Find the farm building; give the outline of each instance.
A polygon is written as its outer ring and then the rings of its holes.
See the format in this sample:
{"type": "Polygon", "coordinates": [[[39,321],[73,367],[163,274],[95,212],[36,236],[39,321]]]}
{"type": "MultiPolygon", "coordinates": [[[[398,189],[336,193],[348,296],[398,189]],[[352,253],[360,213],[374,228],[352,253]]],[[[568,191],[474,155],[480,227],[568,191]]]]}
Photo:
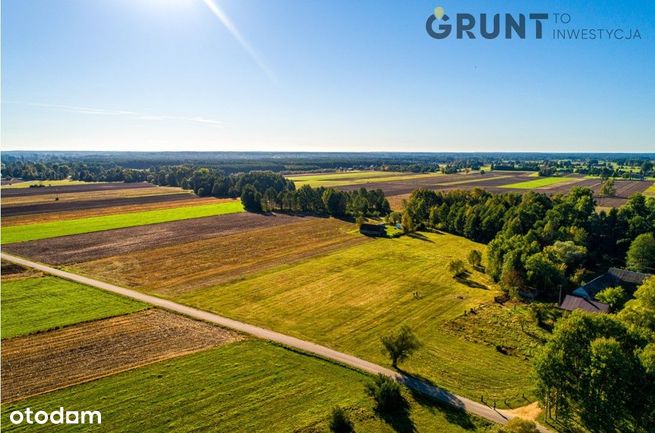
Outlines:
{"type": "Polygon", "coordinates": [[[609,287],[620,286],[628,290],[628,292],[633,292],[644,280],[651,275],[617,268],[610,268],[608,272],[594,279],[588,283],[574,290],[572,295],[593,300],[599,292],[609,287]]]}
{"type": "Polygon", "coordinates": [[[594,313],[609,313],[609,305],[600,302],[577,296],[567,295],[562,303],[558,308],[569,311],[573,311],[579,309],[589,312],[594,313]]]}
{"type": "Polygon", "coordinates": [[[381,237],[386,236],[386,229],[384,224],[371,224],[365,223],[360,226],[359,232],[367,236],[376,236],[381,237]]]}
{"type": "Polygon", "coordinates": [[[574,290],[571,295],[567,295],[559,307],[564,310],[571,311],[581,309],[593,313],[605,313],[609,312],[609,306],[596,300],[596,295],[603,290],[610,287],[621,286],[631,293],[651,275],[617,268],[610,268],[608,272],[594,279],[588,283],[574,290]]]}

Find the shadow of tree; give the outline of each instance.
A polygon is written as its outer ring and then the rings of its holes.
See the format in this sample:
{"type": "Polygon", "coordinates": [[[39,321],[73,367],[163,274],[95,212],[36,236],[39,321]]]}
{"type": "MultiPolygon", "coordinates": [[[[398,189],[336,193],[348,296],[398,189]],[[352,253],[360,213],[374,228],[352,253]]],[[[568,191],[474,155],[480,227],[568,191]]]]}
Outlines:
{"type": "Polygon", "coordinates": [[[433,243],[435,242],[429,239],[429,238],[422,234],[417,232],[412,232],[414,233],[407,233],[407,236],[412,238],[420,240],[431,243],[433,243]]]}
{"type": "Polygon", "coordinates": [[[378,413],[378,416],[386,423],[395,431],[399,433],[413,433],[417,430],[414,423],[410,416],[409,405],[406,401],[406,408],[396,410],[392,412],[378,413]]]}
{"type": "Polygon", "coordinates": [[[456,281],[457,281],[468,286],[468,287],[481,289],[484,290],[489,290],[489,288],[485,285],[470,279],[470,274],[469,272],[465,272],[464,274],[455,277],[456,281]]]}
{"type": "Polygon", "coordinates": [[[397,369],[402,375],[400,382],[406,385],[415,401],[423,407],[433,412],[438,411],[444,414],[445,418],[449,423],[454,424],[468,430],[474,429],[476,425],[465,410],[463,403],[458,397],[451,393],[440,388],[430,380],[420,375],[412,375],[398,368],[397,369]]]}

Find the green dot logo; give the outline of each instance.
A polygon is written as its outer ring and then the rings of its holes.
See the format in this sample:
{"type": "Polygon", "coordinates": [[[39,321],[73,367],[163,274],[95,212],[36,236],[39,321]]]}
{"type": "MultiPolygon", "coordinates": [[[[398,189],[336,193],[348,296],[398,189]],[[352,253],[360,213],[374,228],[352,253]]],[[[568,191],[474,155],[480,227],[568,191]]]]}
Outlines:
{"type": "Polygon", "coordinates": [[[435,8],[434,12],[434,16],[439,20],[441,20],[443,17],[445,13],[445,11],[443,7],[439,6],[435,8]]]}

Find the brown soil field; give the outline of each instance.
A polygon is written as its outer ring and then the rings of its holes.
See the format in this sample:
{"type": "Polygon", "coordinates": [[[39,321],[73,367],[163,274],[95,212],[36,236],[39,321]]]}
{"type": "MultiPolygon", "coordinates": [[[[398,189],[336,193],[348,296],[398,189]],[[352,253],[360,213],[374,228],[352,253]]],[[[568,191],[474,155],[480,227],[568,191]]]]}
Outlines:
{"type": "MultiPolygon", "coordinates": [[[[67,206],[74,206],[76,210],[64,211],[54,211],[52,206],[60,203],[41,205],[28,205],[22,214],[13,214],[14,216],[3,215],[2,223],[3,227],[65,220],[134,212],[173,208],[231,201],[232,199],[201,198],[187,194],[170,194],[123,199],[62,203],[67,206]],[[126,202],[129,204],[112,206],[111,202],[126,202]],[[43,213],[33,212],[40,207],[47,208],[43,213]]],[[[6,209],[10,211],[20,210],[21,206],[6,209]]]]}
{"type": "Polygon", "coordinates": [[[338,187],[340,190],[350,191],[358,189],[362,187],[369,189],[381,189],[388,196],[392,196],[408,194],[416,189],[423,188],[435,190],[465,190],[477,188],[487,189],[489,187],[499,186],[522,181],[530,179],[527,173],[521,172],[513,173],[499,172],[497,173],[489,173],[482,175],[476,173],[467,175],[458,174],[442,176],[434,178],[417,179],[371,183],[338,187]],[[449,184],[452,182],[466,182],[468,183],[449,184]]]}
{"type": "Polygon", "coordinates": [[[386,197],[393,211],[403,211],[404,209],[403,202],[404,200],[408,200],[410,196],[410,194],[400,194],[402,195],[398,195],[390,196],[386,197]]]}
{"type": "Polygon", "coordinates": [[[115,183],[96,183],[56,186],[49,186],[38,188],[27,188],[3,189],[1,194],[5,197],[25,196],[49,194],[61,194],[98,191],[147,188],[154,186],[147,182],[137,183],[123,183],[117,182],[115,183]]]}
{"type": "Polygon", "coordinates": [[[220,284],[280,265],[285,265],[371,240],[357,232],[353,224],[333,219],[308,217],[301,221],[276,227],[267,227],[226,236],[219,236],[209,239],[148,250],[126,255],[119,255],[74,265],[71,271],[116,284],[164,296],[182,293],[189,290],[220,284]]]}
{"type": "MultiPolygon", "coordinates": [[[[408,198],[411,191],[419,187],[440,191],[461,190],[470,190],[476,188],[480,188],[492,193],[506,193],[513,192],[522,194],[531,191],[549,194],[566,194],[574,187],[584,187],[592,189],[595,193],[598,206],[603,207],[618,207],[624,204],[630,196],[635,193],[644,191],[654,182],[650,181],[616,180],[615,185],[617,192],[615,197],[602,197],[598,196],[601,185],[600,179],[582,179],[565,183],[537,189],[520,189],[502,188],[501,186],[523,181],[534,180],[524,173],[507,177],[490,177],[484,181],[447,185],[443,184],[457,180],[442,178],[438,184],[429,185],[425,182],[420,187],[409,182],[390,182],[366,185],[367,188],[379,188],[384,191],[393,210],[402,210],[402,200],[408,198]]],[[[341,189],[356,189],[355,186],[348,186],[341,189]]]]}
{"type": "Polygon", "coordinates": [[[11,244],[3,246],[8,252],[50,264],[59,265],[83,262],[175,245],[206,239],[212,239],[246,231],[269,227],[273,227],[300,222],[303,218],[284,215],[265,215],[250,213],[239,213],[194,219],[192,224],[185,220],[75,235],[11,244]]]}
{"type": "Polygon", "coordinates": [[[2,344],[2,403],[10,402],[103,377],[155,362],[195,352],[241,339],[241,335],[212,325],[160,310],[152,309],[137,313],[81,324],[50,332],[4,340],[2,344]]]}
{"type": "Polygon", "coordinates": [[[136,206],[134,205],[180,200],[188,200],[194,197],[191,193],[177,191],[169,192],[170,193],[153,191],[156,194],[144,195],[138,195],[135,197],[91,197],[87,200],[76,200],[70,201],[54,200],[46,202],[8,205],[3,199],[2,208],[2,213],[3,217],[22,215],[38,214],[50,212],[64,212],[74,210],[96,209],[114,206],[136,206]]]}
{"type": "MultiPolygon", "coordinates": [[[[149,186],[136,188],[103,190],[97,191],[77,192],[62,194],[44,194],[21,196],[12,196],[8,197],[3,194],[2,203],[2,207],[3,213],[10,207],[23,205],[48,204],[63,202],[74,202],[94,200],[108,200],[122,198],[172,194],[179,194],[184,192],[180,188],[149,186]]],[[[184,193],[190,195],[191,191],[184,193]]]]}

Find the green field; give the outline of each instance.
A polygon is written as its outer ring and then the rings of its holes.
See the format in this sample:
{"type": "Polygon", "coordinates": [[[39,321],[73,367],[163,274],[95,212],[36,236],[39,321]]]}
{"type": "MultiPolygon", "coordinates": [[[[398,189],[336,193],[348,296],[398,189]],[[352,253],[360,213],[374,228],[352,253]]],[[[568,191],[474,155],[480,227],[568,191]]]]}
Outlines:
{"type": "Polygon", "coordinates": [[[144,309],[146,305],[93,288],[54,277],[44,277],[20,279],[2,282],[1,333],[2,338],[8,338],[52,329],[87,321],[120,315],[144,309]]]}
{"type": "Polygon", "coordinates": [[[32,185],[45,185],[46,188],[50,186],[67,186],[71,185],[92,184],[99,182],[89,182],[77,180],[65,179],[61,180],[39,180],[27,181],[16,183],[9,185],[4,185],[0,188],[5,189],[28,188],[32,185]]]}
{"type": "Polygon", "coordinates": [[[443,328],[446,323],[459,317],[467,310],[484,302],[491,302],[498,291],[483,273],[473,272],[467,283],[454,280],[445,270],[452,257],[464,259],[472,247],[484,251],[485,246],[460,237],[444,234],[419,234],[414,238],[406,236],[396,239],[380,239],[293,265],[286,265],[225,285],[187,291],[171,298],[181,302],[322,344],[385,365],[391,364],[381,352],[380,337],[406,323],[413,328],[424,345],[403,368],[412,373],[421,375],[453,391],[478,400],[483,393],[488,398],[496,398],[500,407],[506,397],[510,406],[526,404],[525,400],[516,398],[524,393],[531,399],[528,361],[501,354],[492,346],[474,343],[454,336],[443,328]]]}
{"type": "Polygon", "coordinates": [[[573,182],[581,180],[581,178],[561,177],[544,177],[537,179],[528,181],[509,184],[500,186],[501,188],[524,189],[536,189],[540,188],[568,182],[574,183],[573,182]]]}
{"type": "Polygon", "coordinates": [[[655,196],[655,184],[654,184],[649,187],[649,188],[644,191],[644,195],[649,196],[655,196]]]}
{"type": "Polygon", "coordinates": [[[409,416],[397,416],[388,423],[375,416],[370,398],[365,394],[365,385],[372,377],[344,367],[260,341],[247,340],[130,371],[9,405],[3,405],[3,431],[50,431],[52,426],[27,425],[13,426],[8,419],[10,411],[27,408],[50,411],[62,407],[68,410],[99,410],[102,414],[102,426],[60,426],[56,431],[157,432],[161,431],[192,432],[326,432],[330,410],[336,405],[346,408],[355,423],[356,432],[390,432],[399,431],[457,433],[472,431],[483,433],[491,429],[488,423],[460,412],[441,408],[423,400],[418,402],[407,395],[410,406],[409,416]]]}
{"type": "Polygon", "coordinates": [[[239,200],[221,203],[137,212],[133,212],[102,216],[15,226],[2,227],[2,244],[49,238],[77,234],[158,223],[242,212],[244,208],[239,200]]]}
{"type": "Polygon", "coordinates": [[[441,176],[441,173],[434,173],[422,174],[402,172],[372,171],[354,171],[350,172],[330,173],[324,173],[313,175],[309,175],[289,176],[288,179],[293,180],[297,188],[305,185],[309,185],[313,187],[332,187],[350,185],[364,184],[374,182],[382,182],[429,178],[441,176]]]}

